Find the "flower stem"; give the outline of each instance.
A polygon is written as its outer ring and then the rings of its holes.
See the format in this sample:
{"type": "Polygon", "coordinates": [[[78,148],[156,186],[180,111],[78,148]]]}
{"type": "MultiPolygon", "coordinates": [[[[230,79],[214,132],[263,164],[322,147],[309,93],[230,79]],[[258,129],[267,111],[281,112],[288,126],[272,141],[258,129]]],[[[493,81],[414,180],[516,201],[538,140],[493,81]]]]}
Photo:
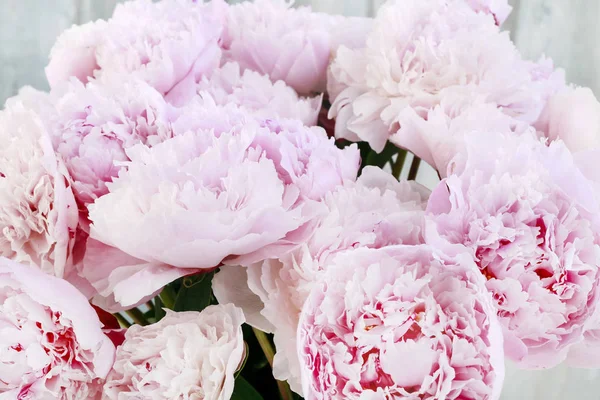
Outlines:
{"type": "MultiPolygon", "coordinates": [[[[262,331],[256,328],[252,328],[256,338],[272,370],[273,364],[273,360],[275,352],[272,344],[267,335],[262,331]]],[[[291,391],[287,382],[276,380],[280,394],[281,400],[292,400],[293,398],[291,391]]]]}
{"type": "Polygon", "coordinates": [[[114,315],[117,320],[122,328],[128,328],[132,325],[127,321],[127,319],[123,317],[120,313],[115,313],[114,315]]]}
{"type": "Polygon", "coordinates": [[[421,159],[419,157],[415,156],[414,157],[409,171],[408,180],[415,180],[416,177],[421,163],[421,159]]]}
{"type": "Polygon", "coordinates": [[[407,153],[407,152],[408,151],[400,149],[398,153],[397,158],[392,167],[392,175],[397,179],[399,179],[401,173],[406,159],[407,153]]]}
{"type": "Polygon", "coordinates": [[[174,290],[171,286],[167,285],[163,289],[159,295],[160,298],[164,306],[169,309],[173,310],[174,308],[175,303],[176,299],[176,294],[174,290]]]}
{"type": "Polygon", "coordinates": [[[139,309],[135,308],[125,311],[125,312],[134,322],[135,323],[143,326],[150,325],[144,316],[144,315],[139,309]]]}

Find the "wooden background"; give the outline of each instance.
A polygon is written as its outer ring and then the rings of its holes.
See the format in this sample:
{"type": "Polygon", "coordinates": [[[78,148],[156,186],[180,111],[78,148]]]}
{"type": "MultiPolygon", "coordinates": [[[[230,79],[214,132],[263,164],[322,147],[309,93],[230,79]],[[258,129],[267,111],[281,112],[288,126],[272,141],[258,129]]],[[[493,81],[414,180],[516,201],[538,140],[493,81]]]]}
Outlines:
{"type": "MultiPolygon", "coordinates": [[[[535,59],[544,54],[553,58],[556,65],[565,69],[569,80],[574,83],[591,87],[596,93],[600,93],[600,50],[594,40],[600,37],[600,0],[509,0],[514,7],[513,13],[505,25],[526,58],[535,59]]],[[[0,0],[0,105],[8,97],[15,94],[22,85],[30,85],[42,89],[47,88],[43,69],[47,62],[49,50],[60,32],[74,24],[79,24],[95,19],[108,17],[118,0],[0,0]]],[[[509,365],[502,400],[600,400],[600,371],[569,369],[563,366],[547,371],[517,371],[509,365]]],[[[312,4],[316,10],[349,15],[373,15],[383,0],[296,0],[297,4],[312,4]]],[[[419,172],[418,180],[429,186],[435,183],[435,174],[426,168],[419,172]]]]}

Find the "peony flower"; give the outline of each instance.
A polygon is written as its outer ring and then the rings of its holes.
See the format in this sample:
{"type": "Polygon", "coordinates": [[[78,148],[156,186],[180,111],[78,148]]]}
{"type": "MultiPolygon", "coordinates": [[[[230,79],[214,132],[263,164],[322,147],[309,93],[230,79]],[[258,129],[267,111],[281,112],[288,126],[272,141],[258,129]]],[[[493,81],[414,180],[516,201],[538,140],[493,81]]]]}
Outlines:
{"type": "Polygon", "coordinates": [[[32,91],[26,91],[17,97],[9,100],[7,109],[0,112],[0,135],[3,145],[0,151],[0,233],[0,255],[25,264],[36,265],[43,271],[61,278],[68,274],[72,265],[72,255],[74,234],[78,224],[78,211],[69,181],[69,175],[61,160],[57,158],[53,150],[51,141],[42,119],[29,105],[37,105],[40,110],[46,108],[44,95],[32,91]]]}
{"type": "Polygon", "coordinates": [[[364,42],[364,35],[371,27],[371,20],[364,18],[349,18],[327,16],[323,14],[312,13],[308,7],[291,8],[291,3],[284,0],[256,0],[252,2],[245,2],[230,7],[226,33],[223,45],[225,49],[224,59],[238,62],[243,69],[250,69],[269,76],[274,81],[282,80],[301,94],[309,94],[315,92],[322,92],[325,88],[327,67],[332,53],[342,44],[350,46],[361,46],[364,42]]]}
{"type": "Polygon", "coordinates": [[[313,288],[303,308],[298,330],[298,355],[301,363],[303,392],[306,399],[377,399],[398,398],[499,400],[504,374],[502,335],[490,296],[485,290],[484,281],[467,253],[444,254],[427,245],[413,246],[398,245],[379,249],[359,249],[340,254],[331,262],[319,283],[313,288]]]}
{"type": "Polygon", "coordinates": [[[234,376],[245,356],[244,344],[241,325],[244,321],[243,312],[232,305],[215,305],[208,307],[201,312],[182,312],[176,313],[166,309],[167,315],[157,323],[147,326],[134,325],[127,330],[124,343],[117,349],[116,361],[104,387],[104,398],[112,400],[140,398],[156,400],[187,399],[205,399],[226,400],[231,397],[234,385],[234,376]]]}
{"type": "Polygon", "coordinates": [[[569,149],[574,152],[600,148],[600,104],[589,88],[571,88],[560,92],[549,98],[548,102],[540,118],[535,125],[545,136],[552,140],[561,139],[569,149]]]}
{"type": "Polygon", "coordinates": [[[13,262],[5,258],[0,258],[0,360],[0,397],[24,400],[76,400],[99,399],[103,382],[114,362],[115,348],[109,338],[102,333],[102,325],[96,313],[85,297],[66,281],[43,273],[34,268],[13,262]]]}
{"type": "Polygon", "coordinates": [[[251,70],[240,71],[240,66],[236,63],[227,63],[217,70],[209,77],[202,78],[197,88],[201,94],[207,93],[220,105],[225,105],[231,103],[235,104],[263,118],[284,118],[297,119],[309,126],[316,125],[317,119],[321,106],[322,96],[310,98],[299,97],[296,92],[282,81],[271,82],[268,77],[251,70]]]}
{"type": "Polygon", "coordinates": [[[426,118],[422,118],[411,108],[407,108],[402,111],[398,118],[401,122],[402,128],[399,132],[391,137],[390,141],[408,149],[436,169],[442,178],[447,176],[447,169],[451,161],[464,145],[464,138],[466,134],[473,133],[486,137],[489,133],[512,133],[516,135],[534,131],[529,125],[508,116],[492,104],[479,102],[466,106],[460,105],[460,100],[454,102],[447,98],[438,106],[428,112],[426,118]],[[451,113],[455,117],[448,117],[451,113]]]}
{"type": "MultiPolygon", "coordinates": [[[[467,105],[480,100],[495,105],[509,116],[528,123],[536,121],[549,95],[558,87],[564,85],[562,73],[553,71],[545,59],[538,64],[523,61],[506,32],[500,33],[498,28],[487,15],[475,12],[462,0],[445,1],[395,0],[385,4],[378,13],[373,31],[369,34],[366,48],[353,50],[341,47],[330,68],[328,87],[329,98],[333,101],[329,117],[336,117],[336,136],[353,141],[367,141],[374,150],[381,152],[391,134],[402,135],[404,111],[408,109],[425,119],[429,111],[447,99],[447,105],[456,102],[467,105]]],[[[404,142],[397,140],[395,144],[404,147],[404,142]]],[[[453,112],[447,116],[454,118],[453,112]]]]}
{"type": "Polygon", "coordinates": [[[493,16],[495,23],[499,26],[503,24],[509,15],[512,10],[512,6],[509,5],[507,0],[466,0],[473,10],[487,14],[491,14],[493,16]]]}
{"type": "Polygon", "coordinates": [[[46,117],[51,121],[54,147],[63,159],[72,178],[76,198],[84,207],[108,192],[106,184],[114,179],[122,168],[122,163],[128,160],[125,150],[138,143],[152,145],[172,136],[170,124],[170,111],[161,94],[142,81],[133,80],[123,83],[118,81],[106,82],[91,81],[86,85],[74,80],[54,90],[52,94],[54,101],[54,113],[46,117]]]}
{"type": "MultiPolygon", "coordinates": [[[[340,151],[321,129],[303,127],[299,121],[290,120],[277,123],[270,121],[268,126],[249,123],[218,135],[206,130],[189,131],[150,148],[142,145],[128,149],[127,154],[131,161],[115,180],[108,184],[109,192],[89,206],[92,238],[120,250],[130,257],[116,255],[113,263],[107,255],[103,262],[114,266],[105,271],[103,287],[113,287],[122,282],[114,297],[127,296],[129,302],[134,302],[144,295],[149,295],[160,287],[178,276],[214,268],[223,263],[248,263],[276,256],[309,234],[312,218],[320,205],[311,200],[318,200],[345,180],[355,179],[359,163],[358,151],[354,146],[340,151]],[[127,279],[135,273],[148,277],[144,279],[127,279]]],[[[96,277],[96,287],[103,280],[96,277]]],[[[84,268],[95,269],[94,263],[84,268]]]]}
{"type": "Polygon", "coordinates": [[[176,104],[183,104],[193,93],[194,84],[204,74],[219,66],[221,55],[219,44],[223,27],[226,5],[222,0],[216,0],[208,4],[183,0],[165,0],[154,3],[149,0],[136,0],[117,5],[112,18],[107,22],[97,22],[65,31],[52,51],[50,62],[46,70],[52,88],[73,76],[85,83],[90,77],[126,81],[133,77],[145,81],[176,104]]]}
{"type": "Polygon", "coordinates": [[[213,288],[215,295],[220,302],[232,302],[243,309],[249,324],[267,332],[273,332],[277,351],[274,358],[273,373],[276,379],[288,381],[294,391],[301,393],[300,374],[300,365],[296,352],[296,333],[301,310],[308,295],[332,258],[338,253],[349,249],[361,247],[379,248],[392,244],[416,244],[422,242],[422,222],[426,196],[414,183],[405,181],[399,182],[391,175],[373,167],[366,167],[357,182],[349,182],[326,196],[323,201],[326,208],[318,217],[314,233],[302,245],[278,259],[272,259],[254,264],[245,269],[236,266],[222,267],[213,280],[213,288]]]}
{"type": "Polygon", "coordinates": [[[600,274],[600,248],[598,192],[577,166],[567,148],[559,140],[547,145],[537,139],[533,133],[520,135],[494,133],[488,135],[468,134],[465,139],[465,150],[456,157],[448,171],[455,173],[443,180],[431,195],[428,206],[431,216],[427,231],[427,241],[432,244],[442,241],[463,245],[470,249],[480,269],[487,279],[487,288],[493,294],[499,318],[504,330],[507,355],[524,368],[547,368],[557,365],[565,359],[570,347],[583,339],[583,334],[597,306],[600,274]]]}

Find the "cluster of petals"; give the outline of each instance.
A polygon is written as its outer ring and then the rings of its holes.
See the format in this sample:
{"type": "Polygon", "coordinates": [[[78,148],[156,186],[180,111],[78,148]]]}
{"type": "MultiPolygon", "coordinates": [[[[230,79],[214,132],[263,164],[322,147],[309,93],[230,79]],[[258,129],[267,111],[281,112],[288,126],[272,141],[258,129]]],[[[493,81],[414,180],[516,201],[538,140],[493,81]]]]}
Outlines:
{"type": "Polygon", "coordinates": [[[554,366],[565,360],[571,346],[581,342],[599,302],[600,256],[599,211],[598,192],[561,140],[547,144],[532,133],[520,135],[494,133],[483,136],[473,133],[465,136],[464,150],[457,155],[448,170],[454,172],[443,180],[431,195],[428,206],[431,217],[426,230],[426,239],[467,246],[487,280],[487,289],[493,294],[499,319],[504,329],[507,356],[526,368],[544,368],[554,366]]]}
{"type": "Polygon", "coordinates": [[[319,207],[317,201],[344,181],[356,179],[359,162],[358,150],[353,146],[340,151],[322,129],[305,127],[297,120],[267,121],[263,125],[251,122],[218,135],[206,130],[189,131],[151,147],[140,145],[127,149],[127,169],[108,185],[109,193],[99,198],[89,208],[92,238],[121,251],[104,253],[101,246],[85,255],[89,262],[85,269],[94,274],[95,286],[102,286],[106,294],[113,292],[120,302],[135,303],[177,277],[216,267],[222,263],[248,262],[278,256],[284,250],[310,233],[313,217],[319,207]],[[108,266],[101,271],[95,265],[98,261],[108,266]],[[150,274],[152,279],[135,279],[150,274]],[[111,262],[109,254],[117,258],[111,262]]]}
{"type": "Polygon", "coordinates": [[[0,152],[0,255],[19,262],[37,266],[45,272],[62,278],[69,274],[72,261],[73,238],[78,222],[78,214],[77,207],[69,181],[69,175],[63,163],[54,153],[50,136],[41,117],[34,109],[42,110],[46,107],[44,96],[32,91],[25,91],[21,95],[9,100],[7,108],[0,112],[0,137],[3,144],[0,152]]]}
{"type": "Polygon", "coordinates": [[[241,310],[231,305],[213,305],[201,311],[177,312],[167,311],[167,315],[157,323],[147,326],[134,325],[126,331],[124,343],[117,348],[115,364],[107,378],[104,387],[104,399],[112,400],[125,399],[147,399],[156,400],[187,399],[205,399],[228,400],[233,393],[235,372],[240,368],[245,356],[245,349],[242,331],[244,317],[241,310]]]}
{"type": "Polygon", "coordinates": [[[376,249],[355,249],[338,255],[330,264],[320,280],[313,288],[303,308],[298,329],[298,355],[301,364],[303,393],[306,399],[389,399],[394,398],[499,400],[504,376],[503,338],[490,295],[485,289],[484,280],[468,253],[451,251],[447,254],[427,245],[399,245],[376,249]]]}
{"type": "Polygon", "coordinates": [[[366,167],[357,182],[348,182],[323,198],[324,208],[316,219],[316,226],[311,236],[298,247],[277,259],[271,259],[251,265],[244,269],[237,266],[223,267],[214,279],[213,289],[218,300],[225,303],[232,302],[243,309],[249,324],[273,334],[277,351],[274,358],[273,372],[276,379],[288,381],[296,392],[301,393],[300,376],[300,366],[296,352],[296,332],[302,307],[311,289],[322,274],[332,257],[339,252],[358,247],[378,248],[393,244],[417,244],[422,242],[423,218],[427,192],[414,183],[405,181],[399,182],[389,174],[377,168],[366,167]]]}
{"type": "Polygon", "coordinates": [[[165,0],[158,2],[147,0],[136,0],[117,5],[111,20],[99,21],[71,28],[63,33],[52,50],[46,73],[52,88],[74,77],[85,83],[92,77],[103,79],[135,78],[145,81],[163,95],[167,95],[173,103],[180,103],[193,94],[194,84],[205,74],[218,66],[221,59],[220,41],[226,14],[226,4],[221,0],[215,0],[207,3],[183,0],[165,0]]]}
{"type": "Polygon", "coordinates": [[[497,25],[501,25],[508,17],[512,10],[512,6],[509,5],[507,0],[466,0],[473,10],[483,13],[492,15],[497,25]]]}
{"type": "Polygon", "coordinates": [[[390,137],[399,147],[406,147],[402,138],[403,118],[407,111],[426,119],[428,112],[448,98],[447,104],[460,103],[461,107],[445,107],[450,119],[472,102],[481,101],[495,105],[509,116],[528,123],[535,123],[544,106],[547,97],[564,84],[562,72],[553,70],[551,63],[546,60],[535,63],[524,61],[511,41],[507,32],[500,32],[488,14],[475,12],[464,0],[407,0],[395,0],[384,4],[378,13],[373,30],[368,36],[366,47],[357,49],[339,48],[329,70],[328,93],[332,103],[330,117],[336,117],[336,136],[353,141],[366,141],[376,151],[381,151],[390,137]]]}
{"type": "Polygon", "coordinates": [[[371,28],[371,21],[366,18],[345,18],[313,13],[306,7],[292,8],[291,3],[285,0],[257,0],[252,2],[246,1],[229,7],[227,26],[223,41],[224,59],[238,62],[243,69],[250,69],[269,76],[273,81],[282,80],[298,92],[305,95],[315,92],[321,92],[325,89],[327,70],[331,54],[343,43],[351,48],[363,46],[366,34],[371,28]]]}
{"type": "Polygon", "coordinates": [[[0,398],[30,400],[77,400],[100,399],[102,385],[114,361],[115,349],[111,341],[102,331],[102,325],[95,311],[81,293],[66,281],[44,273],[37,269],[0,257],[0,348],[0,398]]]}

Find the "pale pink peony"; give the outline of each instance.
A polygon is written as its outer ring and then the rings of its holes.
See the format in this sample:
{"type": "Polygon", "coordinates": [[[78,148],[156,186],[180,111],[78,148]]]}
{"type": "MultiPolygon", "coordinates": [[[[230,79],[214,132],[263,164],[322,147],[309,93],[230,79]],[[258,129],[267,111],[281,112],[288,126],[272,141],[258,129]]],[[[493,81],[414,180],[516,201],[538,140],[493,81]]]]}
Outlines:
{"type": "Polygon", "coordinates": [[[600,148],[600,104],[589,88],[569,88],[550,97],[546,106],[535,126],[547,137],[552,140],[561,139],[572,152],[576,152],[600,148]]]}
{"type": "Polygon", "coordinates": [[[71,176],[75,195],[79,203],[84,207],[108,192],[106,184],[114,179],[123,167],[122,163],[128,160],[125,150],[134,145],[140,143],[151,145],[158,143],[172,136],[170,121],[175,118],[160,93],[144,82],[133,79],[126,82],[113,81],[100,83],[94,80],[85,85],[75,80],[56,88],[52,94],[54,106],[53,114],[45,116],[50,121],[52,138],[56,151],[63,159],[71,176]]]}
{"type": "Polygon", "coordinates": [[[454,159],[448,171],[454,173],[442,181],[429,198],[428,211],[432,213],[427,230],[427,241],[433,244],[442,241],[463,245],[470,249],[487,281],[487,288],[493,294],[499,318],[504,330],[507,355],[524,368],[545,368],[555,366],[564,360],[570,347],[582,340],[584,331],[597,307],[600,276],[600,245],[598,192],[576,165],[571,154],[561,141],[546,145],[532,133],[520,135],[494,133],[483,136],[474,133],[466,136],[465,149],[454,159]]]}
{"type": "Polygon", "coordinates": [[[217,104],[224,105],[231,103],[235,104],[258,116],[265,118],[283,118],[298,119],[308,126],[312,126],[316,124],[322,101],[322,95],[311,98],[299,97],[297,93],[283,81],[271,82],[268,76],[259,73],[251,70],[240,71],[240,67],[237,63],[231,62],[214,71],[209,77],[203,78],[197,86],[198,92],[210,94],[217,104]]]}
{"type": "Polygon", "coordinates": [[[112,400],[131,399],[169,400],[176,399],[203,399],[226,400],[231,397],[234,385],[234,374],[242,364],[245,354],[242,326],[244,319],[242,311],[230,304],[209,306],[201,312],[181,312],[177,313],[167,310],[167,315],[157,323],[143,327],[136,324],[127,330],[124,343],[117,349],[116,361],[104,387],[104,398],[112,400]]]}
{"type": "Polygon", "coordinates": [[[181,103],[194,94],[194,84],[206,73],[211,71],[219,65],[221,56],[220,43],[227,5],[221,0],[215,0],[207,4],[200,2],[184,0],[164,0],[157,2],[146,0],[136,0],[117,5],[112,18],[106,22],[98,22],[69,29],[58,39],[56,47],[52,50],[50,63],[46,69],[51,86],[55,86],[73,76],[85,83],[90,77],[120,79],[125,82],[130,78],[142,79],[175,103],[181,103]]]}
{"type": "MultiPolygon", "coordinates": [[[[157,290],[161,279],[163,285],[179,276],[217,267],[221,263],[249,263],[278,255],[310,233],[313,217],[320,204],[315,202],[346,180],[355,180],[359,162],[358,150],[353,147],[340,151],[320,128],[304,128],[299,121],[290,120],[277,123],[270,121],[268,127],[249,122],[244,125],[218,135],[209,130],[189,131],[150,148],[141,144],[126,151],[131,160],[113,183],[108,184],[109,192],[90,205],[91,237],[126,253],[130,258],[115,253],[118,262],[112,262],[105,256],[105,262],[114,266],[105,270],[104,282],[96,277],[96,286],[111,287],[121,283],[115,297],[126,296],[130,304],[157,290]],[[134,273],[149,277],[145,279],[129,279],[134,273]]],[[[85,267],[95,274],[101,273],[92,263],[85,267]]]]}
{"type": "Polygon", "coordinates": [[[9,100],[7,109],[0,112],[0,137],[3,144],[0,150],[0,233],[0,255],[19,262],[37,266],[44,272],[63,278],[70,273],[75,232],[78,225],[78,210],[69,181],[69,175],[64,165],[54,152],[50,138],[42,118],[32,108],[45,109],[46,101],[43,94],[32,91],[25,91],[19,96],[9,100]]]}
{"type": "Polygon", "coordinates": [[[301,393],[300,366],[296,351],[296,333],[301,309],[312,288],[333,256],[339,252],[358,247],[378,248],[392,244],[416,244],[422,242],[422,224],[427,194],[414,183],[404,181],[399,182],[391,175],[373,167],[366,167],[356,183],[349,182],[326,196],[323,201],[326,207],[317,219],[317,225],[312,236],[296,249],[282,257],[254,264],[245,269],[235,266],[221,268],[213,280],[213,289],[219,302],[232,302],[243,309],[249,324],[262,330],[274,333],[274,339],[277,350],[274,360],[273,371],[275,378],[288,381],[294,391],[301,393]]]}
{"type": "Polygon", "coordinates": [[[102,325],[95,311],[84,296],[66,281],[43,273],[34,268],[0,258],[0,353],[0,398],[26,400],[76,400],[99,399],[103,382],[113,364],[115,353],[114,345],[102,331],[102,325]]]}
{"type": "Polygon", "coordinates": [[[366,32],[371,29],[371,20],[364,18],[350,18],[328,16],[324,14],[312,13],[308,7],[291,8],[291,3],[284,0],[256,0],[252,2],[247,1],[230,7],[226,33],[223,45],[225,49],[224,59],[239,62],[243,69],[250,69],[270,76],[273,81],[282,80],[301,94],[309,94],[315,92],[321,92],[325,89],[327,68],[331,55],[339,45],[344,44],[351,47],[362,46],[366,32]]]}
{"type": "Polygon", "coordinates": [[[512,10],[512,6],[509,5],[507,0],[466,0],[473,10],[487,14],[492,15],[497,25],[502,25],[508,17],[512,10]]]}
{"type": "MultiPolygon", "coordinates": [[[[501,32],[488,15],[474,12],[463,0],[434,0],[430,1],[412,0],[395,0],[387,3],[381,8],[375,22],[375,27],[368,37],[366,48],[353,50],[341,46],[330,68],[328,90],[332,105],[329,117],[336,117],[336,136],[353,141],[367,141],[374,150],[381,151],[391,135],[401,132],[404,128],[401,117],[404,110],[409,109],[424,119],[431,110],[448,98],[447,104],[457,102],[467,105],[478,100],[495,105],[507,115],[531,124],[538,118],[548,96],[558,87],[564,85],[562,71],[555,72],[545,59],[538,64],[523,61],[506,32],[501,32]]],[[[463,110],[450,108],[449,118],[455,117],[454,112],[463,110]]],[[[397,146],[405,146],[401,141],[396,141],[397,146]]]]}
{"type": "Polygon", "coordinates": [[[468,253],[445,254],[427,245],[412,246],[401,245],[375,249],[357,249],[341,254],[331,262],[321,280],[314,287],[303,308],[298,330],[298,354],[301,363],[303,392],[306,400],[321,399],[466,399],[497,400],[500,396],[504,374],[502,333],[495,314],[491,296],[485,291],[485,282],[468,253]]]}

